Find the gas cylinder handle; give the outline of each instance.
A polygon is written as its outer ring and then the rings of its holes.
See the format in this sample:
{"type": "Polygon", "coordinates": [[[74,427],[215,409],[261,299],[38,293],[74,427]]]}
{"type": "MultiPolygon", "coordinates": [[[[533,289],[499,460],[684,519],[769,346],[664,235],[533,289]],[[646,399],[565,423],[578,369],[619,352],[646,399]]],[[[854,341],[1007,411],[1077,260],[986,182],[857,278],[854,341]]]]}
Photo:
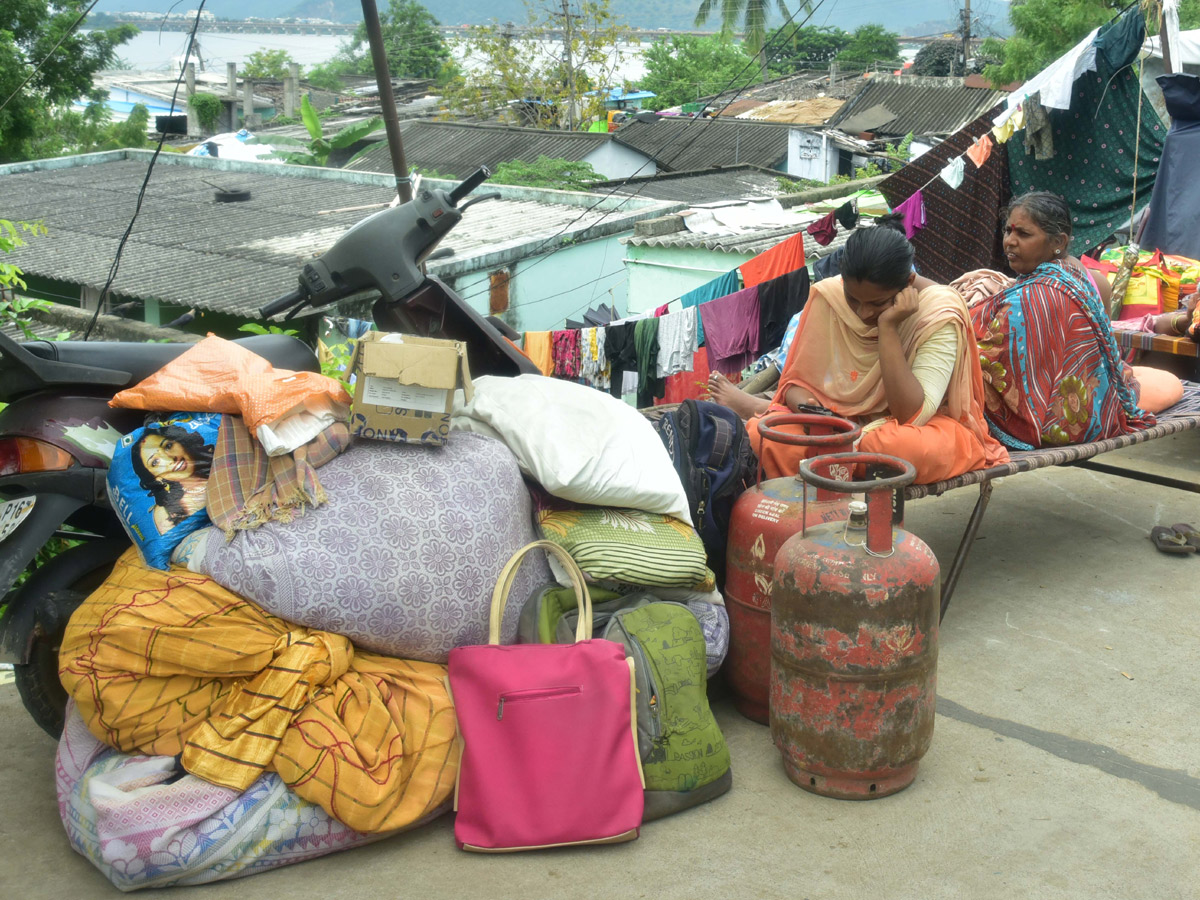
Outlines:
{"type": "MultiPolygon", "coordinates": [[[[830,451],[849,448],[860,438],[862,430],[860,426],[846,419],[831,415],[810,413],[781,413],[767,415],[760,418],[757,427],[760,437],[764,440],[795,446],[823,448],[830,451]],[[775,426],[800,425],[821,430],[825,433],[797,434],[775,430],[775,426]]],[[[757,484],[761,485],[763,478],[763,455],[760,451],[757,476],[757,484]]]]}
{"type": "Polygon", "coordinates": [[[872,556],[889,557],[893,549],[892,532],[892,492],[916,481],[916,468],[909,462],[897,457],[877,453],[851,452],[825,455],[802,461],[799,467],[799,478],[821,489],[843,493],[865,492],[869,495],[868,504],[869,509],[866,539],[860,545],[872,556]],[[901,473],[890,477],[872,480],[852,481],[839,481],[816,472],[813,467],[821,467],[827,472],[835,465],[851,470],[858,465],[881,465],[901,473]]]}

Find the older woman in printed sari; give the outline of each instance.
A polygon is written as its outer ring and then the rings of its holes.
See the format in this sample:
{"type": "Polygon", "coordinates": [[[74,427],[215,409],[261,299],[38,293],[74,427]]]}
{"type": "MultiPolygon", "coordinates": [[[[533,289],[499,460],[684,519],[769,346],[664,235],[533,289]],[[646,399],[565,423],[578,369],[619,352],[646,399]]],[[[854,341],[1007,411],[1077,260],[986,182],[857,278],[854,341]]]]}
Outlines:
{"type": "Polygon", "coordinates": [[[1102,300],[1093,282],[1067,253],[1071,232],[1071,218],[1066,202],[1047,192],[1031,192],[1015,199],[1010,207],[1004,238],[1006,256],[1018,279],[970,307],[983,372],[987,421],[992,434],[1008,447],[1022,450],[1094,441],[1154,425],[1153,414],[1179,401],[1183,384],[1171,373],[1147,367],[1128,367],[1122,362],[1102,300]]]}
{"type": "Polygon", "coordinates": [[[749,436],[769,478],[795,475],[807,449],[762,440],[756,426],[764,414],[796,411],[803,405],[819,404],[864,425],[859,450],[896,455],[915,464],[919,483],[935,482],[1002,461],[1008,456],[1003,447],[988,435],[982,412],[982,383],[976,347],[965,303],[955,291],[913,273],[913,249],[902,233],[877,227],[855,230],[845,245],[840,277],[814,283],[772,401],[749,411],[749,436]]]}

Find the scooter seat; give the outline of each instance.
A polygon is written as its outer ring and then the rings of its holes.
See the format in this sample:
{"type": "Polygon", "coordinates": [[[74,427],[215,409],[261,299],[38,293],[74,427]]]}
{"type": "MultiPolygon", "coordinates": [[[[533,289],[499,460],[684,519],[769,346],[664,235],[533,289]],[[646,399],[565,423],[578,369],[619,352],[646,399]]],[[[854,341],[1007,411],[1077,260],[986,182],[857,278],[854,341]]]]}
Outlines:
{"type": "MultiPolygon", "coordinates": [[[[41,359],[130,373],[130,377],[123,387],[131,386],[143,380],[183,353],[192,345],[184,343],[87,342],[77,341],[33,341],[22,343],[23,348],[41,359]]],[[[274,367],[296,371],[320,371],[319,363],[312,349],[298,339],[289,335],[269,334],[238,338],[235,342],[269,361],[274,367]]]]}

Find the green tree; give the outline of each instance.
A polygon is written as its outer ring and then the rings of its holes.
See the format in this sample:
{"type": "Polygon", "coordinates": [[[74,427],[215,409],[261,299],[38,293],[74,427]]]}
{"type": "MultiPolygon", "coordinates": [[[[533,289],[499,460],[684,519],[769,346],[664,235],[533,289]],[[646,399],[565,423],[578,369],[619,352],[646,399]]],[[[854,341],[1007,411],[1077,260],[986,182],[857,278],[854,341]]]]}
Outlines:
{"type": "MultiPolygon", "coordinates": [[[[697,27],[703,26],[719,7],[721,20],[721,34],[726,36],[732,33],[740,19],[742,23],[743,39],[748,54],[758,58],[761,80],[766,81],[769,73],[767,55],[762,52],[766,38],[766,23],[772,5],[770,0],[702,0],[694,21],[697,27]]],[[[783,0],[775,0],[775,4],[785,21],[790,15],[783,0]]],[[[801,0],[799,10],[806,13],[811,11],[811,0],[801,0]]]]}
{"type": "Polygon", "coordinates": [[[530,125],[547,128],[570,127],[603,117],[603,99],[597,94],[588,95],[594,89],[621,87],[615,76],[625,56],[619,47],[632,41],[632,32],[610,11],[610,0],[579,0],[578,6],[571,8],[568,33],[560,10],[541,8],[526,0],[527,26],[517,37],[505,25],[473,26],[463,42],[466,58],[472,61],[470,69],[454,79],[445,94],[451,108],[481,116],[516,107],[524,112],[530,125]]]}
{"type": "Polygon", "coordinates": [[[55,146],[55,119],[77,99],[94,95],[93,76],[116,59],[116,48],[136,34],[138,29],[128,25],[68,35],[71,27],[88,4],[83,0],[4,0],[0,4],[0,103],[16,90],[42,60],[47,60],[0,112],[0,163],[23,160],[45,155],[58,156],[62,148],[55,146]],[[50,53],[61,38],[63,44],[50,53]]]}
{"type": "MultiPolygon", "coordinates": [[[[413,0],[389,0],[388,8],[380,13],[380,24],[390,72],[396,77],[425,78],[446,81],[455,73],[450,50],[439,30],[440,23],[425,7],[413,0]]],[[[355,64],[355,74],[374,74],[365,26],[360,22],[348,51],[355,64]]]]}
{"type": "Polygon", "coordinates": [[[296,61],[286,49],[275,49],[261,48],[252,52],[247,58],[242,68],[243,77],[254,79],[260,79],[283,80],[289,73],[289,66],[296,61]]]}
{"type": "Polygon", "coordinates": [[[348,125],[330,137],[325,137],[319,116],[305,94],[301,101],[301,118],[310,136],[308,143],[275,136],[269,139],[272,145],[296,146],[297,150],[276,150],[270,155],[293,165],[325,166],[332,151],[347,148],[382,126],[382,118],[377,116],[348,125]]]}
{"type": "Polygon", "coordinates": [[[995,56],[1001,63],[985,67],[984,75],[996,86],[1026,80],[1035,75],[1077,43],[1092,30],[1113,18],[1124,3],[1120,0],[1025,0],[1009,7],[1009,18],[1014,34],[1006,40],[988,39],[980,49],[985,54],[995,56]]]}
{"type": "Polygon", "coordinates": [[[565,190],[586,191],[591,184],[605,179],[588,163],[583,161],[571,161],[541,156],[533,164],[516,160],[499,164],[489,179],[490,183],[527,186],[565,190]]]}
{"type": "Polygon", "coordinates": [[[911,69],[914,76],[954,76],[963,74],[961,57],[962,45],[958,42],[948,40],[939,40],[927,44],[916,54],[911,69]]]}
{"type": "Polygon", "coordinates": [[[769,74],[777,76],[786,75],[809,68],[825,68],[851,42],[851,35],[840,28],[788,25],[771,31],[767,37],[769,74]]]}
{"type": "Polygon", "coordinates": [[[852,34],[850,43],[837,56],[839,63],[867,68],[877,62],[891,63],[899,60],[899,50],[898,35],[888,31],[882,26],[877,24],[865,24],[856,29],[852,34]]]}
{"type": "Polygon", "coordinates": [[[656,41],[645,51],[643,59],[647,72],[640,85],[657,95],[647,105],[654,109],[663,109],[732,89],[744,87],[753,82],[756,76],[751,59],[741,46],[717,37],[700,37],[688,35],[673,35],[667,39],[656,41]]]}

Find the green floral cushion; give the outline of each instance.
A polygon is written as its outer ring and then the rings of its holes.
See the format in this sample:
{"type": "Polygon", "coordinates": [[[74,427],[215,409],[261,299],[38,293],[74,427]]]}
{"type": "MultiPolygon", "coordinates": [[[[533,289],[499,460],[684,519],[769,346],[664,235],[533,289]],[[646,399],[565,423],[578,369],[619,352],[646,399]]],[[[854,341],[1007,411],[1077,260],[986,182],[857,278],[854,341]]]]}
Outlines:
{"type": "Polygon", "coordinates": [[[597,581],[612,581],[642,586],[711,588],[714,583],[713,573],[707,568],[705,549],[697,532],[685,522],[667,515],[636,510],[601,507],[583,507],[571,509],[539,509],[538,522],[543,538],[558,544],[572,556],[586,576],[597,581]]]}

